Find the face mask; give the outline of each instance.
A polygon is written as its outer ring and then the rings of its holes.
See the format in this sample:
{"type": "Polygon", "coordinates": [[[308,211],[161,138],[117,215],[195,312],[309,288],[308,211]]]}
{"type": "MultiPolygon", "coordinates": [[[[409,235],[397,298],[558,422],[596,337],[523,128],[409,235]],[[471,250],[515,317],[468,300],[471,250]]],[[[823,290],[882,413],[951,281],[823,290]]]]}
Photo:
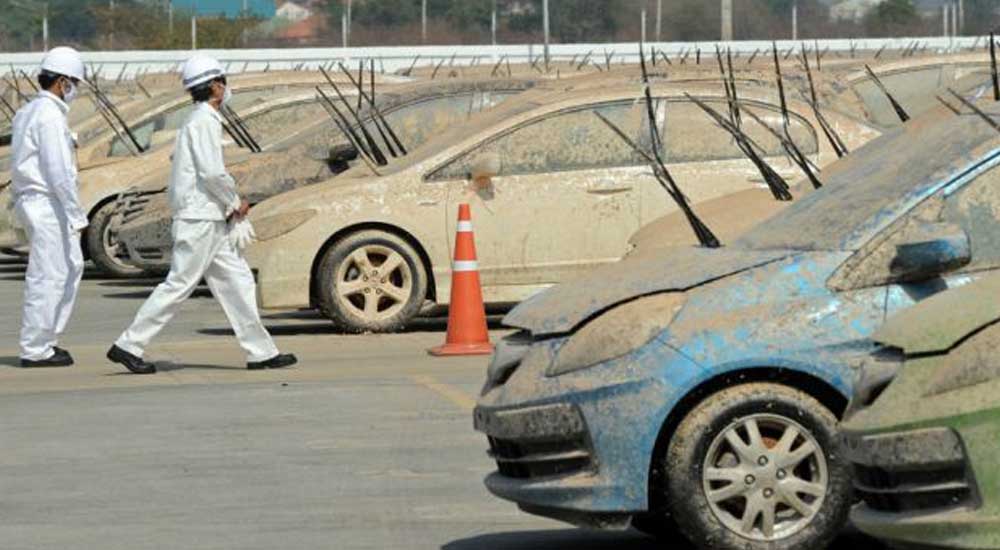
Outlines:
{"type": "Polygon", "coordinates": [[[64,88],[63,100],[67,105],[72,103],[76,99],[78,95],[78,87],[74,85],[71,82],[67,82],[68,89],[64,88]]]}
{"type": "Polygon", "coordinates": [[[223,98],[222,103],[224,104],[228,104],[232,98],[232,93],[228,86],[225,89],[223,98]]]}

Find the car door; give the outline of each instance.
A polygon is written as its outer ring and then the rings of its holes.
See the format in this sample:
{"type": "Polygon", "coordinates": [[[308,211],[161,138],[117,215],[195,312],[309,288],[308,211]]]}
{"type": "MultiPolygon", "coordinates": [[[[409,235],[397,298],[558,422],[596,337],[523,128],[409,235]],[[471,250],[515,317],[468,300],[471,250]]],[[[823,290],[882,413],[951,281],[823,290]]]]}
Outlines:
{"type": "Polygon", "coordinates": [[[641,109],[633,100],[590,105],[555,112],[501,132],[437,170],[429,179],[449,182],[449,235],[455,232],[454,214],[461,203],[471,204],[480,268],[483,285],[496,301],[519,301],[545,286],[559,282],[602,263],[617,261],[627,250],[627,240],[639,227],[640,188],[650,171],[637,154],[592,113],[597,109],[638,141],[641,109]],[[481,188],[469,180],[471,166],[486,155],[499,160],[498,173],[487,186],[481,188]]]}
{"type": "MultiPolygon", "coordinates": [[[[739,149],[731,135],[720,127],[698,106],[685,98],[679,99],[659,100],[657,111],[661,119],[664,160],[681,190],[695,203],[766,185],[758,170],[739,149]]],[[[790,184],[803,177],[798,168],[786,158],[781,144],[770,132],[748,117],[743,116],[743,130],[766,151],[763,158],[790,184]]],[[[641,220],[644,225],[676,210],[676,204],[657,186],[647,186],[643,192],[641,220]]],[[[808,122],[793,113],[789,121],[789,133],[803,153],[817,161],[818,143],[815,131],[808,122]]],[[[781,129],[783,122],[780,111],[776,106],[748,102],[742,109],[749,110],[774,129],[781,129]]],[[[721,113],[728,113],[728,107],[722,98],[702,98],[706,103],[721,113]]]]}

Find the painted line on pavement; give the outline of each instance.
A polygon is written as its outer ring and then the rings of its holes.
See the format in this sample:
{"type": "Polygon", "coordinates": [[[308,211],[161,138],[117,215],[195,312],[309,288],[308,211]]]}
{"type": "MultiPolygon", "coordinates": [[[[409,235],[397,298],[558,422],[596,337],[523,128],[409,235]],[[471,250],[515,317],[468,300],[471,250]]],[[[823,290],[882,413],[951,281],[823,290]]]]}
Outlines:
{"type": "Polygon", "coordinates": [[[424,375],[415,375],[410,377],[414,382],[444,397],[460,408],[470,411],[474,409],[476,402],[474,398],[462,390],[454,386],[444,383],[438,381],[432,377],[424,375]]]}

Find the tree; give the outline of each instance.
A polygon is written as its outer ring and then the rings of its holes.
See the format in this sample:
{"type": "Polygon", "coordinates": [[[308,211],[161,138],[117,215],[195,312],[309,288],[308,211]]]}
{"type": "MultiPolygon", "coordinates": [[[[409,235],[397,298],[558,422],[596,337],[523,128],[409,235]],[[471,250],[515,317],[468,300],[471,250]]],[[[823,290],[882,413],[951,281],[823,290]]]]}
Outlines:
{"type": "Polygon", "coordinates": [[[885,0],[874,7],[865,19],[865,25],[871,35],[888,36],[904,34],[907,30],[919,26],[922,22],[919,14],[912,0],[885,0]]]}

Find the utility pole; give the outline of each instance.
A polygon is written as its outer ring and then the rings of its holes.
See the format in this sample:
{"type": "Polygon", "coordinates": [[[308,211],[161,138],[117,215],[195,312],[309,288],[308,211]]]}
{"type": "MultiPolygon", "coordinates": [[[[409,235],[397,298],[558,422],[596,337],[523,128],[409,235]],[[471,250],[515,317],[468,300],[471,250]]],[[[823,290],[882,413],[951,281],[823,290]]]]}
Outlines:
{"type": "Polygon", "coordinates": [[[192,13],[191,20],[191,50],[197,50],[197,15],[192,13]]]}
{"type": "Polygon", "coordinates": [[[950,5],[946,4],[942,6],[943,14],[943,36],[948,38],[949,34],[949,6],[950,5]]]}
{"type": "Polygon", "coordinates": [[[958,0],[958,32],[960,35],[965,33],[964,32],[965,17],[964,12],[964,0],[958,0]]]}
{"type": "Polygon", "coordinates": [[[498,19],[497,4],[496,0],[493,0],[493,3],[491,15],[491,41],[495,53],[496,45],[497,47],[498,19]]]}
{"type": "Polygon", "coordinates": [[[798,40],[798,3],[796,0],[792,5],[792,40],[794,41],[798,40]]]}
{"type": "Polygon", "coordinates": [[[167,5],[168,27],[168,33],[171,38],[174,33],[174,20],[173,13],[172,0],[167,0],[167,5]]]}
{"type": "Polygon", "coordinates": [[[114,14],[115,4],[114,0],[109,0],[109,12],[111,20],[111,31],[109,37],[109,49],[114,49],[114,39],[115,33],[114,31],[115,27],[114,14]]]}
{"type": "Polygon", "coordinates": [[[352,0],[347,0],[346,21],[347,22],[346,29],[346,39],[349,44],[350,38],[352,22],[352,0]]]}
{"type": "Polygon", "coordinates": [[[641,42],[646,44],[647,38],[647,33],[646,35],[647,25],[647,11],[644,5],[641,10],[640,25],[641,23],[641,42]]]}
{"type": "Polygon", "coordinates": [[[722,19],[721,40],[724,41],[733,41],[733,5],[732,0],[721,0],[721,15],[722,19]]]}
{"type": "Polygon", "coordinates": [[[952,36],[956,37],[959,36],[959,8],[957,3],[952,4],[952,17],[953,21],[952,30],[952,36]]]}
{"type": "Polygon", "coordinates": [[[49,51],[49,35],[48,20],[49,4],[47,1],[44,6],[44,10],[42,24],[43,46],[43,51],[49,51]]]}
{"type": "Polygon", "coordinates": [[[662,41],[662,0],[657,0],[657,17],[655,29],[656,39],[657,43],[658,42],[662,41]]]}
{"type": "Polygon", "coordinates": [[[550,23],[549,0],[543,0],[543,16],[544,38],[544,55],[546,66],[548,69],[550,57],[550,23]]]}
{"type": "Polygon", "coordinates": [[[427,11],[427,0],[422,0],[422,43],[425,44],[427,43],[428,28],[427,11]]]}

